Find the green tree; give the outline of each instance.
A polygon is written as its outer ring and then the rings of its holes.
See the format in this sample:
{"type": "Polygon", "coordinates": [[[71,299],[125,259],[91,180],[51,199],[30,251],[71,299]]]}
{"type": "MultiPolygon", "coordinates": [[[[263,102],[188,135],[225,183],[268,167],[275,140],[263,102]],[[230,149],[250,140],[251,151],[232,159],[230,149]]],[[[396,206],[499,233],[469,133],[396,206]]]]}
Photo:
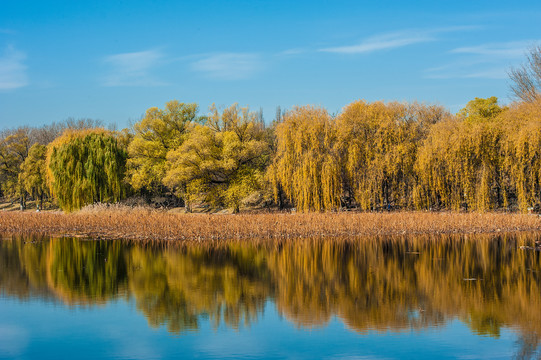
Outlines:
{"type": "Polygon", "coordinates": [[[21,209],[26,208],[26,192],[19,176],[21,169],[21,165],[27,158],[31,142],[29,137],[30,129],[26,127],[22,127],[14,130],[10,130],[6,131],[0,135],[0,189],[3,195],[13,199],[19,197],[21,209]]]}
{"type": "Polygon", "coordinates": [[[457,114],[466,121],[474,122],[472,121],[480,121],[493,119],[508,108],[499,106],[497,97],[493,97],[487,98],[476,98],[468,102],[466,106],[457,114]]]}
{"type": "Polygon", "coordinates": [[[78,130],[66,130],[64,134],[51,143],[48,147],[46,162],[48,174],[49,189],[58,201],[62,209],[68,212],[79,209],[85,205],[97,202],[112,202],[120,200],[125,194],[124,177],[126,160],[127,156],[126,152],[118,143],[114,133],[101,129],[78,130]]]}
{"type": "Polygon", "coordinates": [[[129,158],[127,165],[127,180],[135,190],[145,189],[154,193],[162,192],[163,181],[167,168],[167,153],[178,148],[183,143],[188,131],[193,127],[194,123],[200,122],[204,119],[197,115],[198,107],[196,103],[181,103],[175,100],[167,103],[164,110],[155,107],[148,109],[144,118],[134,125],[134,136],[128,147],[129,158]]]}
{"type": "Polygon", "coordinates": [[[235,213],[239,211],[242,199],[251,193],[261,188],[264,170],[269,160],[269,145],[267,141],[264,126],[258,113],[252,113],[246,108],[241,108],[235,104],[220,113],[215,106],[211,106],[211,113],[205,125],[198,125],[190,131],[185,141],[178,149],[171,151],[168,155],[169,168],[164,179],[164,184],[173,189],[185,199],[188,212],[191,204],[197,199],[201,199],[215,206],[225,205],[232,208],[235,213]]]}
{"type": "Polygon", "coordinates": [[[46,179],[47,173],[45,164],[46,156],[46,146],[36,143],[30,148],[28,156],[21,165],[21,172],[19,175],[20,180],[23,184],[24,188],[36,201],[39,199],[39,204],[37,205],[37,209],[43,209],[43,199],[48,193],[47,183],[46,179]]]}

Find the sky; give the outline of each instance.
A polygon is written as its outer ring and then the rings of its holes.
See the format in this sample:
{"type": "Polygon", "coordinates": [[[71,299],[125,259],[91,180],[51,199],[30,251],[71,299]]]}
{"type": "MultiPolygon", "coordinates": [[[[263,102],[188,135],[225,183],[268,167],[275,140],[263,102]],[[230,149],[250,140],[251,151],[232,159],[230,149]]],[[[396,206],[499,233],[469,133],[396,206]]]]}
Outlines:
{"type": "Polygon", "coordinates": [[[541,1],[511,1],[486,0],[376,1],[307,0],[291,1],[232,0],[228,1],[104,0],[100,1],[0,0],[0,129],[27,125],[37,126],[59,122],[71,117],[99,119],[120,129],[140,120],[148,108],[156,106],[162,108],[168,100],[199,103],[200,114],[206,114],[210,105],[227,106],[235,103],[257,111],[262,107],[267,123],[273,120],[277,105],[285,109],[298,105],[324,106],[331,114],[339,113],[343,107],[355,100],[416,101],[429,104],[440,104],[455,113],[473,98],[497,96],[503,104],[512,101],[507,73],[509,69],[524,63],[528,49],[541,43],[541,1]]]}

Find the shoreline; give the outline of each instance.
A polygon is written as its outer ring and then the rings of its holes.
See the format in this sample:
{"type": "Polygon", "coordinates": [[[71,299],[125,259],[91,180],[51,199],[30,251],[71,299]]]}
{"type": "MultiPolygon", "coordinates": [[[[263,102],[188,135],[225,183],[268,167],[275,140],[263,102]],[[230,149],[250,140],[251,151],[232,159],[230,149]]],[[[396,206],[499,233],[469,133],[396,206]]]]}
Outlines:
{"type": "Polygon", "coordinates": [[[537,215],[502,213],[474,213],[428,212],[350,213],[263,213],[228,215],[206,214],[182,214],[146,209],[83,211],[69,214],[58,212],[0,212],[0,233],[7,234],[76,237],[105,240],[121,239],[139,241],[199,242],[204,241],[281,239],[306,238],[337,238],[375,236],[496,234],[541,231],[541,217],[537,215]]]}

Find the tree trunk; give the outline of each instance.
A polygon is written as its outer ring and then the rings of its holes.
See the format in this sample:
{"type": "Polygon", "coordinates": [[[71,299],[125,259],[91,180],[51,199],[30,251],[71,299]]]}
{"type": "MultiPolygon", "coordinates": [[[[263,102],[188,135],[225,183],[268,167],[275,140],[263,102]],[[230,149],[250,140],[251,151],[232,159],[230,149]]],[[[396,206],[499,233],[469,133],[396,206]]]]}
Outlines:
{"type": "Polygon", "coordinates": [[[279,183],[278,188],[278,202],[279,210],[283,210],[284,208],[284,203],[282,187],[279,183]]]}
{"type": "Polygon", "coordinates": [[[20,197],[20,211],[24,211],[26,208],[26,203],[24,194],[21,194],[20,197]]]}

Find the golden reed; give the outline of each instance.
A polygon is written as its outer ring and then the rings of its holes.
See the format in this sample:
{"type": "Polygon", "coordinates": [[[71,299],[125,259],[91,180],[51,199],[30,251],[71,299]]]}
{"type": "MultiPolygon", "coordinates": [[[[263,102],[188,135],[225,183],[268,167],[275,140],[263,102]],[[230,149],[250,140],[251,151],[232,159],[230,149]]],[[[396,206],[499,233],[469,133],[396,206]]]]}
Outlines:
{"type": "Polygon", "coordinates": [[[541,230],[541,217],[534,215],[498,213],[409,212],[371,213],[312,213],[304,214],[268,213],[229,215],[205,214],[177,214],[142,208],[130,209],[115,208],[107,210],[93,210],[67,214],[59,212],[0,212],[0,233],[37,234],[59,236],[77,236],[106,239],[190,241],[277,239],[317,237],[340,237],[386,235],[447,234],[501,233],[541,230]]]}

